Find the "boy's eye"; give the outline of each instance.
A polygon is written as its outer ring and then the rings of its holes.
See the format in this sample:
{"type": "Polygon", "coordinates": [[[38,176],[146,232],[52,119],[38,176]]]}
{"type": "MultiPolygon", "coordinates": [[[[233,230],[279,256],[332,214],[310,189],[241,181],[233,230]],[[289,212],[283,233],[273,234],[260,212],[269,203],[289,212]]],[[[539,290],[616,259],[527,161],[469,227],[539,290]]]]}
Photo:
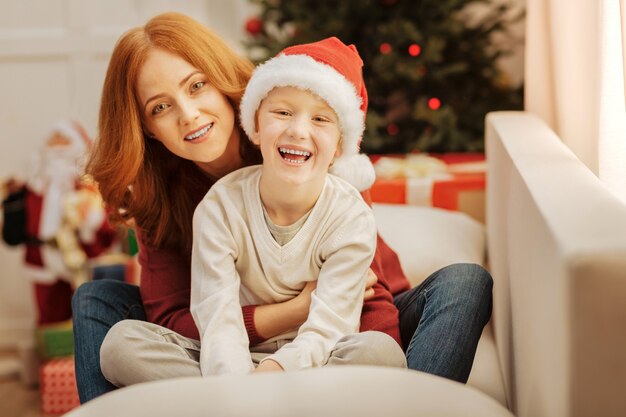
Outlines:
{"type": "Polygon", "coordinates": [[[286,110],[274,110],[272,113],[283,116],[289,116],[290,114],[290,112],[286,110]]]}
{"type": "Polygon", "coordinates": [[[206,83],[203,81],[199,81],[194,83],[191,85],[191,91],[194,92],[198,90],[203,87],[206,83]]]}
{"type": "Polygon", "coordinates": [[[311,119],[315,122],[329,124],[337,124],[338,122],[334,117],[327,115],[317,115],[311,119]]]}
{"type": "Polygon", "coordinates": [[[154,108],[153,106],[152,114],[155,115],[160,113],[169,107],[168,106],[168,105],[164,103],[159,103],[161,104],[157,104],[154,108]]]}

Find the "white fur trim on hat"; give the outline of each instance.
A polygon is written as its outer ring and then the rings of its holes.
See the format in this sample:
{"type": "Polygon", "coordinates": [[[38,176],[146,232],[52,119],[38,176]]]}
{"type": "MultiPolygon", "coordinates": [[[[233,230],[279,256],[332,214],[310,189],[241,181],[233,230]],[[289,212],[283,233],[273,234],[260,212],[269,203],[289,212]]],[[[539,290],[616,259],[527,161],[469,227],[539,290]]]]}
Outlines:
{"type": "Polygon", "coordinates": [[[287,55],[283,54],[269,60],[256,68],[247,86],[240,105],[242,127],[250,139],[255,132],[255,114],[259,107],[261,102],[273,88],[291,86],[311,91],[327,102],[337,115],[342,136],[342,156],[337,160],[353,155],[358,154],[360,141],[364,130],[364,115],[360,108],[361,104],[361,98],[352,83],[332,67],[314,59],[307,55],[287,55]]]}
{"type": "Polygon", "coordinates": [[[364,154],[356,154],[337,158],[330,168],[329,172],[347,181],[360,191],[364,191],[370,188],[376,179],[376,174],[372,163],[368,156],[364,154]]]}

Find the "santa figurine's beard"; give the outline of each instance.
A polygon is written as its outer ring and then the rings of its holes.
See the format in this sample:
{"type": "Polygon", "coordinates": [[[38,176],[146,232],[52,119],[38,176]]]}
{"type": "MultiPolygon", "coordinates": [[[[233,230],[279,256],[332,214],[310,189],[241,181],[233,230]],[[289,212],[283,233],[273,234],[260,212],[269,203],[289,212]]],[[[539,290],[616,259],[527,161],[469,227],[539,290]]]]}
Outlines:
{"type": "Polygon", "coordinates": [[[69,146],[45,148],[39,156],[34,174],[28,182],[29,187],[36,193],[42,195],[43,203],[38,238],[45,241],[54,237],[60,228],[63,217],[63,200],[66,194],[74,191],[76,182],[81,174],[81,170],[78,163],[79,157],[69,146]]]}

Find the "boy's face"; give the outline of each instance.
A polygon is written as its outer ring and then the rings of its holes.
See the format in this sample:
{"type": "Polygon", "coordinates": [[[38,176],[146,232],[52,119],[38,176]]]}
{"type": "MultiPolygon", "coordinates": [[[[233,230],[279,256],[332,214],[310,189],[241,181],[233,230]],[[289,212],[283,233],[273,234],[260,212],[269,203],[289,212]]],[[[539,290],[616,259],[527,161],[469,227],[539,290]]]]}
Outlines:
{"type": "Polygon", "coordinates": [[[311,92],[291,87],[277,87],[272,90],[262,102],[257,113],[257,129],[252,139],[254,143],[260,146],[263,157],[263,173],[279,176],[294,184],[300,184],[325,177],[334,158],[339,155],[340,126],[336,114],[326,102],[311,92]]]}

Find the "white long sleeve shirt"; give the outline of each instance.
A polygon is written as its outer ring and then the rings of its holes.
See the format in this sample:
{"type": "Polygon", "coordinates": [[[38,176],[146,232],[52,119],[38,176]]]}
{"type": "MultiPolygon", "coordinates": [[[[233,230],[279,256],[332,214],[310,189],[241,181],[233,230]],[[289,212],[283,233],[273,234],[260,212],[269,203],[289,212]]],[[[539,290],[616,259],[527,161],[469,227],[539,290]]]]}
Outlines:
{"type": "Polygon", "coordinates": [[[201,341],[201,371],[203,375],[250,372],[254,369],[249,349],[249,343],[240,306],[283,302],[296,296],[308,281],[318,280],[316,289],[313,293],[308,319],[298,330],[272,338],[268,342],[279,340],[289,341],[269,357],[287,370],[322,366],[327,360],[333,347],[341,337],[358,331],[366,278],[376,248],[376,228],[372,212],[355,188],[340,178],[328,174],[322,193],[301,229],[289,242],[281,246],[274,240],[265,221],[259,191],[260,165],[238,170],[224,177],[211,188],[194,213],[191,290],[191,312],[199,330],[201,341]]]}

